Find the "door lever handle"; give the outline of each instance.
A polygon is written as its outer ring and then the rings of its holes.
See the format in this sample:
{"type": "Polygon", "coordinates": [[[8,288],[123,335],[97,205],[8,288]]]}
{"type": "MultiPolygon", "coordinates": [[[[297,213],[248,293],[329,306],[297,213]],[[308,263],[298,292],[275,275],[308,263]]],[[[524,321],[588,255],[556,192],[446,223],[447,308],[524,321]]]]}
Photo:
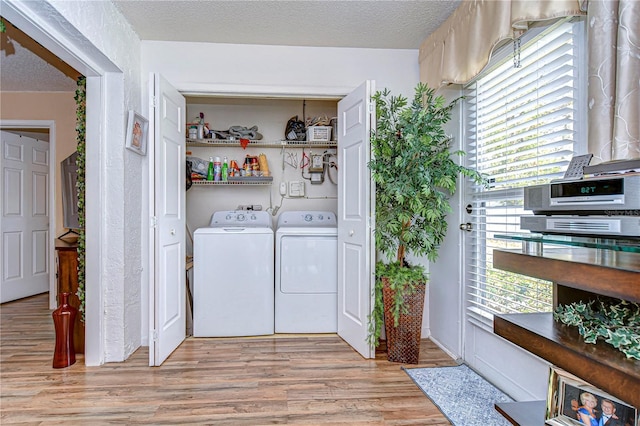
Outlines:
{"type": "Polygon", "coordinates": [[[472,224],[470,223],[464,223],[459,225],[460,230],[467,231],[467,232],[471,232],[472,230],[472,224]]]}

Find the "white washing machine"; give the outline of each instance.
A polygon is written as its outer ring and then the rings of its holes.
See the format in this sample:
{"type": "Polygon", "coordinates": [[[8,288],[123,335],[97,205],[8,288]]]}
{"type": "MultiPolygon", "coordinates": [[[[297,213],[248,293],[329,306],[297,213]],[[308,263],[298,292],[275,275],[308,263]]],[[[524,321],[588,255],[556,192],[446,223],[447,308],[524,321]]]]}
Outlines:
{"type": "Polygon", "coordinates": [[[337,333],[337,221],[334,212],[318,211],[291,211],[281,213],[279,217],[276,232],[275,313],[275,333],[337,333]]]}
{"type": "Polygon", "coordinates": [[[199,228],[194,232],[194,256],[193,333],[195,337],[215,337],[265,335],[274,334],[274,235],[271,216],[265,211],[222,211],[213,213],[209,227],[199,228]]]}

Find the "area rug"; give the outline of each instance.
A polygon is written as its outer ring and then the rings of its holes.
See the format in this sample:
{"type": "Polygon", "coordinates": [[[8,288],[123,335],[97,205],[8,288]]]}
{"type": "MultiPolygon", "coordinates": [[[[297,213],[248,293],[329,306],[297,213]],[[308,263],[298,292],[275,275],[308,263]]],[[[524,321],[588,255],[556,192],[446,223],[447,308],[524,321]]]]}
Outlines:
{"type": "Polygon", "coordinates": [[[404,369],[409,376],[416,384],[433,402],[449,420],[454,426],[507,426],[512,425],[494,409],[494,402],[512,402],[513,400],[465,365],[450,367],[418,368],[404,369]]]}

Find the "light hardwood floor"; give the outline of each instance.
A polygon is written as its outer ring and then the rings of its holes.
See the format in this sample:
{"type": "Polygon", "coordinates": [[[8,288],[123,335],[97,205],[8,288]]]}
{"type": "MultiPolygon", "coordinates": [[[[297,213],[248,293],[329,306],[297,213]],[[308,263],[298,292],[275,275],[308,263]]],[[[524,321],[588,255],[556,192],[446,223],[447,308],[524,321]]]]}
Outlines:
{"type": "MultiPolygon", "coordinates": [[[[275,424],[422,425],[449,425],[448,421],[402,370],[400,364],[389,363],[383,353],[374,360],[364,360],[336,335],[328,335],[214,339],[188,338],[161,367],[149,368],[147,348],[138,349],[126,362],[106,364],[100,367],[85,367],[81,354],[76,364],[64,369],[51,368],[54,340],[53,325],[45,294],[5,304],[0,307],[0,424],[172,424],[259,425],[275,424]]],[[[454,361],[429,340],[423,340],[419,366],[455,365],[454,361]]]]}

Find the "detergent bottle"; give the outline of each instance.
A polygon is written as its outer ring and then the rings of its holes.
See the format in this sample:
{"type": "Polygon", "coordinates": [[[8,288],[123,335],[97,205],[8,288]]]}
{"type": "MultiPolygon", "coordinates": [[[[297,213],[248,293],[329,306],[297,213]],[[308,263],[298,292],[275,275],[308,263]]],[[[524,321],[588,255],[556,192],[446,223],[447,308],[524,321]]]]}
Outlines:
{"type": "Polygon", "coordinates": [[[222,181],[228,181],[228,167],[229,167],[228,163],[228,159],[225,155],[223,162],[221,172],[222,181]]]}
{"type": "Polygon", "coordinates": [[[210,157],[207,174],[207,181],[213,181],[214,179],[214,162],[213,157],[210,157]]]}

